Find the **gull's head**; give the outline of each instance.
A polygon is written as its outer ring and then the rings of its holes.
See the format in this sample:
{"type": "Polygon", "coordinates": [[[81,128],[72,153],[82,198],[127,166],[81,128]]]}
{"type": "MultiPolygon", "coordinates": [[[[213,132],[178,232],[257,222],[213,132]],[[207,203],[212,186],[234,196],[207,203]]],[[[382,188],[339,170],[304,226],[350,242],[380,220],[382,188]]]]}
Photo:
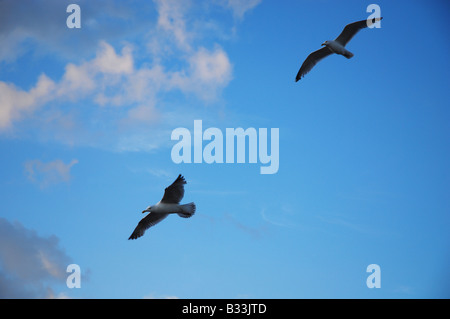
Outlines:
{"type": "Polygon", "coordinates": [[[144,211],[143,209],[142,213],[151,212],[152,206],[147,207],[144,211]]]}

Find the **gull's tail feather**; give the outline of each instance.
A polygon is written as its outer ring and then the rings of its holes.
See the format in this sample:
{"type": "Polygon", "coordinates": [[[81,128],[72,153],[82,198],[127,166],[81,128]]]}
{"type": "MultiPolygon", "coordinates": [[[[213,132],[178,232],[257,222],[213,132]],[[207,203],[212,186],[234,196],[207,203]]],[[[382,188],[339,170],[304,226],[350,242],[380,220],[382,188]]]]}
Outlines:
{"type": "Polygon", "coordinates": [[[354,54],[348,51],[346,51],[343,55],[348,59],[352,58],[354,55],[354,54]]]}
{"type": "Polygon", "coordinates": [[[180,205],[182,210],[180,213],[176,213],[181,217],[186,218],[193,216],[196,210],[196,208],[195,203],[191,202],[191,203],[180,205]]]}

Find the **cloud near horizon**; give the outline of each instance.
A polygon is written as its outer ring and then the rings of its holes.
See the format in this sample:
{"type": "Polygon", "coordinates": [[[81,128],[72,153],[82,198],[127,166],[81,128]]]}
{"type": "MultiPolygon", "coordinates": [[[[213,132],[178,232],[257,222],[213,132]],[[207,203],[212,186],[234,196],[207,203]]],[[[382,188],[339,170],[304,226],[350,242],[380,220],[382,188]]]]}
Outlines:
{"type": "Polygon", "coordinates": [[[11,222],[4,218],[0,217],[0,299],[13,298],[65,298],[66,296],[62,293],[55,293],[55,285],[65,285],[67,276],[66,269],[69,264],[71,264],[71,259],[59,245],[59,240],[56,236],[44,237],[37,234],[36,231],[27,228],[18,222],[11,222]]]}

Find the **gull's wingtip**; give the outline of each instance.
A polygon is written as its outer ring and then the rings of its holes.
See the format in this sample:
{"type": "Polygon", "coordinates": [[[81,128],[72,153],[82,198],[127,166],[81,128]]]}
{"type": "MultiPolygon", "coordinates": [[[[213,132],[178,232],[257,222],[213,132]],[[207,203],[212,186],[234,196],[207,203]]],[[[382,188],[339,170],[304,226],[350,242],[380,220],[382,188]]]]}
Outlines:
{"type": "Polygon", "coordinates": [[[129,240],[134,240],[138,238],[139,238],[139,236],[133,232],[128,239],[129,240]]]}
{"type": "Polygon", "coordinates": [[[367,26],[370,26],[376,23],[377,22],[381,21],[384,18],[382,17],[374,17],[376,18],[368,19],[366,20],[367,26]]]}

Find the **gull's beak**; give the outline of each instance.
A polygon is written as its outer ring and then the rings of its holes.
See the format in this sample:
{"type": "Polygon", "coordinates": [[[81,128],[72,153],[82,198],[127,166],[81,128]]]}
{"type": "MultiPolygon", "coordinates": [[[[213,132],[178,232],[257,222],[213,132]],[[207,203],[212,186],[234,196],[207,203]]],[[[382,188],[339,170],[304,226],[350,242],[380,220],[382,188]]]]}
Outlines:
{"type": "Polygon", "coordinates": [[[142,213],[150,212],[152,207],[150,206],[148,206],[144,211],[143,209],[142,213]]]}
{"type": "Polygon", "coordinates": [[[320,45],[322,46],[326,45],[325,44],[325,42],[320,45]]]}

